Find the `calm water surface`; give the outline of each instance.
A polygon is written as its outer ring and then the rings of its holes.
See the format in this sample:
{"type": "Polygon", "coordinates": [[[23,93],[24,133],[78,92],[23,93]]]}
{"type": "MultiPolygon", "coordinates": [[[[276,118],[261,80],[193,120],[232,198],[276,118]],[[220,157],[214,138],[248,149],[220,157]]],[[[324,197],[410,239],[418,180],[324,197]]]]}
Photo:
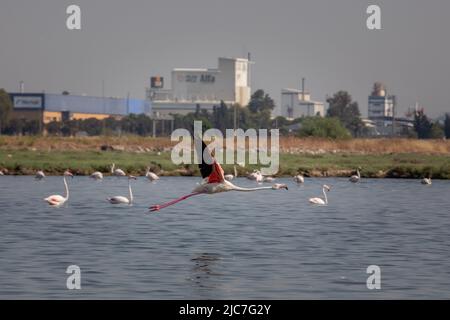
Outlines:
{"type": "MultiPolygon", "coordinates": [[[[76,177],[70,181],[70,198],[67,204],[59,208],[51,208],[41,199],[52,194],[65,194],[61,177],[49,177],[44,181],[35,181],[33,177],[1,176],[0,181],[0,298],[47,298],[224,299],[267,299],[338,298],[343,299],[450,298],[450,181],[433,181],[433,186],[422,186],[418,180],[378,180],[364,179],[360,184],[351,184],[345,179],[306,179],[305,186],[297,186],[289,179],[277,179],[289,185],[289,190],[265,191],[250,193],[231,192],[222,194],[197,196],[156,213],[148,213],[147,206],[167,201],[189,192],[200,179],[181,177],[164,177],[154,184],[141,177],[134,185],[135,204],[131,206],[112,206],[105,200],[108,196],[127,195],[127,180],[109,177],[99,183],[86,177],[76,177]],[[366,286],[366,267],[373,264],[381,266],[382,290],[368,290],[366,286]],[[66,290],[66,268],[73,263],[81,268],[81,290],[66,290]],[[330,184],[329,205],[317,207],[308,204],[309,197],[321,196],[322,183],[330,184]]],[[[234,183],[244,186],[255,186],[254,182],[238,178],[234,183]]]]}

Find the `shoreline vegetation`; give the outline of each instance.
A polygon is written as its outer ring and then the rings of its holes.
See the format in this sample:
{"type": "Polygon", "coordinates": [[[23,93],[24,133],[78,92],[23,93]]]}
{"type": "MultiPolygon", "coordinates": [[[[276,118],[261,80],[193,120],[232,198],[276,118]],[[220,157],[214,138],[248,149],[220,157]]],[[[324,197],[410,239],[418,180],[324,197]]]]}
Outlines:
{"type": "MultiPolygon", "coordinates": [[[[20,136],[0,136],[0,168],[6,175],[34,175],[37,170],[43,170],[49,175],[61,175],[67,168],[77,175],[89,175],[96,170],[106,174],[110,173],[110,166],[113,162],[122,169],[131,174],[143,175],[148,165],[157,175],[168,176],[199,176],[197,165],[174,165],[171,160],[171,148],[178,142],[171,142],[169,138],[156,138],[132,136],[113,137],[109,136],[85,137],[42,137],[20,136]]],[[[312,177],[349,177],[356,169],[361,166],[361,176],[367,178],[421,178],[430,176],[435,179],[450,179],[450,140],[382,139],[350,139],[338,140],[310,138],[280,137],[280,170],[276,176],[287,177],[300,173],[312,177]]],[[[246,168],[237,166],[238,176],[244,176],[261,166],[247,164],[246,168]]],[[[233,165],[223,165],[225,173],[233,173],[233,165]]]]}

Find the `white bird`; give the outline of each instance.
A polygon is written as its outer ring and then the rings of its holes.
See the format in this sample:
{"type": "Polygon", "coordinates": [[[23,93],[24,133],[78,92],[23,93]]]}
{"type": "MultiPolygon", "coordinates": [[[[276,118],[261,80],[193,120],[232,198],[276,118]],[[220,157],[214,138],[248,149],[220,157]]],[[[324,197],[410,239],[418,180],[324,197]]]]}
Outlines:
{"type": "Polygon", "coordinates": [[[257,182],[262,182],[264,178],[260,171],[258,170],[254,170],[247,178],[251,180],[255,180],[257,182]]]}
{"type": "Polygon", "coordinates": [[[234,176],[232,174],[228,174],[224,176],[225,180],[230,181],[234,179],[234,176]]]}
{"type": "Polygon", "coordinates": [[[131,186],[131,180],[137,180],[137,178],[133,176],[129,176],[128,179],[129,198],[122,196],[116,196],[106,199],[112,204],[127,204],[131,205],[133,201],[133,196],[131,186]]]}
{"type": "Polygon", "coordinates": [[[294,182],[296,182],[296,183],[300,184],[304,183],[304,179],[303,175],[297,174],[299,175],[294,176],[294,182]]]}
{"type": "Polygon", "coordinates": [[[427,185],[431,185],[432,183],[431,178],[424,178],[421,180],[421,184],[427,185]]]}
{"type": "Polygon", "coordinates": [[[263,181],[266,182],[272,182],[276,179],[270,176],[266,176],[268,177],[263,177],[263,181]]]}
{"type": "Polygon", "coordinates": [[[102,172],[98,171],[93,172],[90,176],[90,178],[92,178],[96,180],[101,180],[103,179],[103,175],[102,172]]]}
{"type": "MultiPolygon", "coordinates": [[[[189,194],[160,205],[154,205],[150,207],[150,211],[156,211],[172,205],[176,203],[187,199],[193,196],[201,194],[211,194],[223,192],[234,191],[249,192],[261,190],[277,190],[284,189],[288,190],[287,184],[279,184],[277,183],[271,186],[252,188],[247,188],[239,187],[226,180],[225,180],[221,166],[214,160],[212,164],[210,164],[202,157],[202,161],[199,165],[200,170],[203,179],[203,183],[199,185],[189,194]]],[[[203,141],[202,143],[202,155],[207,147],[203,141]]]]}
{"type": "Polygon", "coordinates": [[[41,180],[46,177],[45,176],[45,175],[43,171],[41,170],[40,170],[36,172],[35,179],[37,180],[41,180]]]}
{"type": "Polygon", "coordinates": [[[238,177],[236,166],[235,164],[234,166],[234,175],[232,174],[228,174],[224,176],[225,179],[229,181],[233,180],[233,179],[238,177]]]}
{"type": "Polygon", "coordinates": [[[150,171],[150,167],[147,167],[147,170],[145,176],[146,176],[148,180],[152,181],[159,180],[159,176],[154,173],[150,171]]]}
{"type": "Polygon", "coordinates": [[[115,164],[113,163],[111,167],[111,173],[115,175],[116,176],[126,176],[125,172],[123,170],[119,169],[120,168],[115,169],[115,164]]]}
{"type": "Polygon", "coordinates": [[[356,170],[357,174],[356,175],[352,175],[349,179],[350,182],[356,183],[360,181],[361,177],[360,173],[359,168],[356,170]]]}
{"type": "Polygon", "coordinates": [[[65,173],[64,171],[63,179],[65,188],[66,196],[64,197],[60,195],[52,195],[44,199],[49,205],[54,206],[58,206],[64,204],[69,198],[69,191],[66,179],[66,176],[69,176],[73,178],[73,174],[67,171],[65,173]]]}
{"type": "Polygon", "coordinates": [[[4,175],[3,170],[0,170],[0,176],[3,176],[4,175]]]}
{"type": "Polygon", "coordinates": [[[324,205],[328,204],[327,196],[325,191],[330,191],[330,187],[326,185],[323,185],[323,190],[322,188],[324,199],[318,197],[314,198],[310,198],[309,201],[310,203],[320,205],[324,205]]]}

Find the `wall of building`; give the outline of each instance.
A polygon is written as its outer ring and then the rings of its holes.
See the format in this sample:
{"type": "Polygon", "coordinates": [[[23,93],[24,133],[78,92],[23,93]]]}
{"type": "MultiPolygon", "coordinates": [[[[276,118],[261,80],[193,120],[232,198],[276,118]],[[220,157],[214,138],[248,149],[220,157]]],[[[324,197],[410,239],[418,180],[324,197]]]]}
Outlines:
{"type": "Polygon", "coordinates": [[[294,89],[283,89],[281,96],[281,103],[279,108],[276,114],[288,118],[297,118],[309,116],[315,116],[318,114],[321,116],[325,116],[325,108],[323,102],[314,101],[310,100],[310,93],[294,89]]]}

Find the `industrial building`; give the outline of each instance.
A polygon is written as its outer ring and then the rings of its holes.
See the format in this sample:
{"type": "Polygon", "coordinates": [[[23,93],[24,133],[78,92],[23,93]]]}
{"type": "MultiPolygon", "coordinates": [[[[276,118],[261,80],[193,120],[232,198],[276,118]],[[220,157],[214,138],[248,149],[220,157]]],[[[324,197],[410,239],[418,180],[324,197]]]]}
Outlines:
{"type": "Polygon", "coordinates": [[[148,101],[144,100],[125,98],[106,98],[80,95],[62,94],[34,93],[10,93],[10,98],[13,106],[12,117],[18,119],[37,120],[44,124],[54,121],[60,121],[65,120],[95,118],[100,120],[111,116],[120,117],[130,114],[146,114],[151,115],[151,107],[148,101]]]}
{"type": "Polygon", "coordinates": [[[396,101],[396,96],[387,94],[386,86],[380,82],[376,82],[373,87],[372,91],[368,98],[368,116],[367,123],[370,123],[372,135],[381,136],[391,136],[408,135],[413,129],[413,125],[412,120],[406,118],[396,117],[395,113],[396,101]]]}
{"type": "Polygon", "coordinates": [[[146,89],[146,97],[151,102],[153,114],[157,117],[170,119],[172,114],[185,114],[196,111],[197,105],[200,105],[201,109],[212,110],[213,107],[219,105],[221,100],[228,104],[238,104],[242,106],[247,105],[250,100],[251,93],[250,80],[250,67],[251,63],[249,59],[220,57],[218,60],[218,67],[213,69],[207,68],[176,68],[171,71],[171,88],[164,88],[164,79],[158,76],[151,78],[151,87],[146,89]]]}
{"type": "Polygon", "coordinates": [[[281,90],[281,104],[276,114],[276,115],[284,117],[288,119],[293,119],[302,117],[315,116],[325,116],[325,110],[323,102],[315,101],[311,100],[310,93],[305,91],[305,82],[302,78],[302,90],[295,89],[291,89],[287,88],[281,90]]]}

